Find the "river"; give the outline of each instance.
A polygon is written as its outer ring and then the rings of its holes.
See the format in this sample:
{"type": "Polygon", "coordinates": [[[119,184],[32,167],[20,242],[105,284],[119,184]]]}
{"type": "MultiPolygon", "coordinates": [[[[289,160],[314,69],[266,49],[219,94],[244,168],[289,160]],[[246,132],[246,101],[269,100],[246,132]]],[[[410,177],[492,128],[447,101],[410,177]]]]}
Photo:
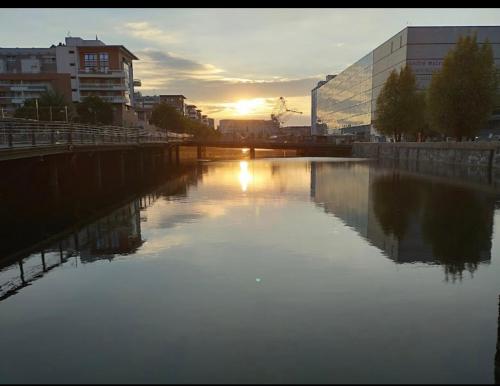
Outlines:
{"type": "MultiPolygon", "coordinates": [[[[423,175],[381,166],[366,160],[334,158],[266,158],[254,160],[215,160],[183,166],[182,170],[164,176],[141,192],[110,202],[77,222],[66,214],[49,219],[37,213],[15,225],[15,213],[2,221],[3,251],[16,257],[0,260],[0,383],[98,382],[122,383],[494,383],[500,291],[500,195],[492,187],[423,175]],[[53,225],[40,243],[41,223],[53,225]]],[[[4,210],[14,204],[4,199],[4,210]]]]}

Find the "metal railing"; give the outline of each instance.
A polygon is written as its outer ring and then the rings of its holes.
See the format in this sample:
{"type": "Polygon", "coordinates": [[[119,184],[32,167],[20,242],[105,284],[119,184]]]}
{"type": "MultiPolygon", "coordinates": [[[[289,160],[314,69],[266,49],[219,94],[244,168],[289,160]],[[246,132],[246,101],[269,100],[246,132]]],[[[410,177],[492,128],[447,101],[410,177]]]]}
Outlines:
{"type": "Polygon", "coordinates": [[[48,122],[17,119],[0,119],[0,149],[40,146],[73,145],[117,145],[141,143],[158,143],[179,142],[178,138],[173,137],[165,132],[149,130],[140,128],[128,128],[112,126],[98,126],[79,124],[70,124],[63,122],[48,122]]]}

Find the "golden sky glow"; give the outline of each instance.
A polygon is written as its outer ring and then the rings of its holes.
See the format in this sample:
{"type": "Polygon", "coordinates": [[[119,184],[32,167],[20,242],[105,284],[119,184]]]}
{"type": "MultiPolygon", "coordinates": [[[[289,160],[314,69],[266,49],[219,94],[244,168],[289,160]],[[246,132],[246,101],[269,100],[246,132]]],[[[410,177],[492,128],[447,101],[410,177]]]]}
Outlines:
{"type": "Polygon", "coordinates": [[[103,42],[110,45],[123,45],[140,59],[134,62],[134,78],[141,79],[143,85],[136,89],[146,95],[181,94],[187,97],[187,103],[197,105],[207,115],[218,120],[226,118],[240,118],[269,119],[274,103],[269,101],[284,96],[293,108],[300,110],[304,114],[291,116],[286,125],[310,124],[311,89],[328,74],[337,74],[408,25],[497,25],[500,17],[500,9],[411,9],[342,9],[139,9],[52,9],[4,9],[0,14],[0,34],[8,37],[8,45],[12,47],[48,47],[63,40],[69,34],[87,39],[94,39],[96,33],[103,42]],[[27,20],[37,20],[32,29],[15,29],[27,20]],[[352,30],[353,22],[359,27],[352,30]]]}
{"type": "Polygon", "coordinates": [[[256,99],[251,99],[247,100],[243,99],[236,102],[235,107],[236,111],[238,115],[248,115],[253,113],[263,106],[265,102],[263,98],[254,98],[256,99]]]}
{"type": "MultiPolygon", "coordinates": [[[[223,119],[270,119],[270,116],[279,98],[279,95],[274,97],[260,98],[239,98],[232,102],[217,102],[193,101],[193,104],[198,106],[211,117],[218,120],[223,119]]],[[[310,124],[310,118],[309,114],[310,108],[310,96],[293,96],[286,97],[287,105],[295,110],[302,111],[304,114],[290,114],[285,121],[285,125],[306,125],[310,124]]]]}

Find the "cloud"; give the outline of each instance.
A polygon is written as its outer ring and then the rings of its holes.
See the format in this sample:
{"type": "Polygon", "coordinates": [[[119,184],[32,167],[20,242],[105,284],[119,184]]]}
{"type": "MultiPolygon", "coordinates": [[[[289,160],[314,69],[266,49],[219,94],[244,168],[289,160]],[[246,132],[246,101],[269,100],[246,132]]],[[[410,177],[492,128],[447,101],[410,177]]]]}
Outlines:
{"type": "Polygon", "coordinates": [[[144,95],[167,94],[182,94],[188,98],[188,103],[197,105],[204,113],[217,119],[228,117],[244,118],[238,111],[236,104],[240,99],[249,100],[261,98],[264,102],[247,114],[248,117],[259,118],[268,118],[279,96],[283,96],[287,98],[297,98],[297,104],[291,106],[305,112],[301,117],[293,117],[292,121],[299,119],[304,122],[308,119],[310,107],[310,91],[323,77],[315,75],[302,78],[291,78],[272,75],[266,76],[240,76],[240,74],[231,73],[212,64],[201,62],[192,58],[183,57],[175,53],[152,48],[146,48],[136,54],[142,59],[134,63],[134,77],[141,79],[142,85],[138,90],[144,95]]]}
{"type": "Polygon", "coordinates": [[[145,50],[136,52],[141,59],[141,61],[136,63],[136,67],[139,68],[139,71],[152,73],[159,76],[161,78],[167,76],[178,75],[189,76],[204,75],[204,76],[221,73],[224,70],[216,68],[213,64],[204,64],[191,59],[181,57],[172,53],[155,49],[147,48],[145,50]]]}
{"type": "Polygon", "coordinates": [[[125,28],[121,27],[119,29],[120,32],[145,40],[148,40],[159,43],[173,43],[178,42],[178,38],[173,34],[168,33],[158,28],[153,26],[148,22],[143,21],[141,22],[129,22],[124,25],[125,28]]]}

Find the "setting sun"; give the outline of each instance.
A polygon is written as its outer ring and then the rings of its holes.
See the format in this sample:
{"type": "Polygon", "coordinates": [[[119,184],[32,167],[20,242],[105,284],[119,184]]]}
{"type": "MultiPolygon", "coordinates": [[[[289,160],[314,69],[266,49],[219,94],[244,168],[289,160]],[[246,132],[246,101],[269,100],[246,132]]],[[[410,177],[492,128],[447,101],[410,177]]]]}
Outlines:
{"type": "Polygon", "coordinates": [[[242,115],[246,115],[255,111],[256,108],[261,106],[264,104],[264,100],[261,98],[255,98],[257,99],[243,100],[239,100],[235,105],[235,107],[237,114],[242,115]]]}

